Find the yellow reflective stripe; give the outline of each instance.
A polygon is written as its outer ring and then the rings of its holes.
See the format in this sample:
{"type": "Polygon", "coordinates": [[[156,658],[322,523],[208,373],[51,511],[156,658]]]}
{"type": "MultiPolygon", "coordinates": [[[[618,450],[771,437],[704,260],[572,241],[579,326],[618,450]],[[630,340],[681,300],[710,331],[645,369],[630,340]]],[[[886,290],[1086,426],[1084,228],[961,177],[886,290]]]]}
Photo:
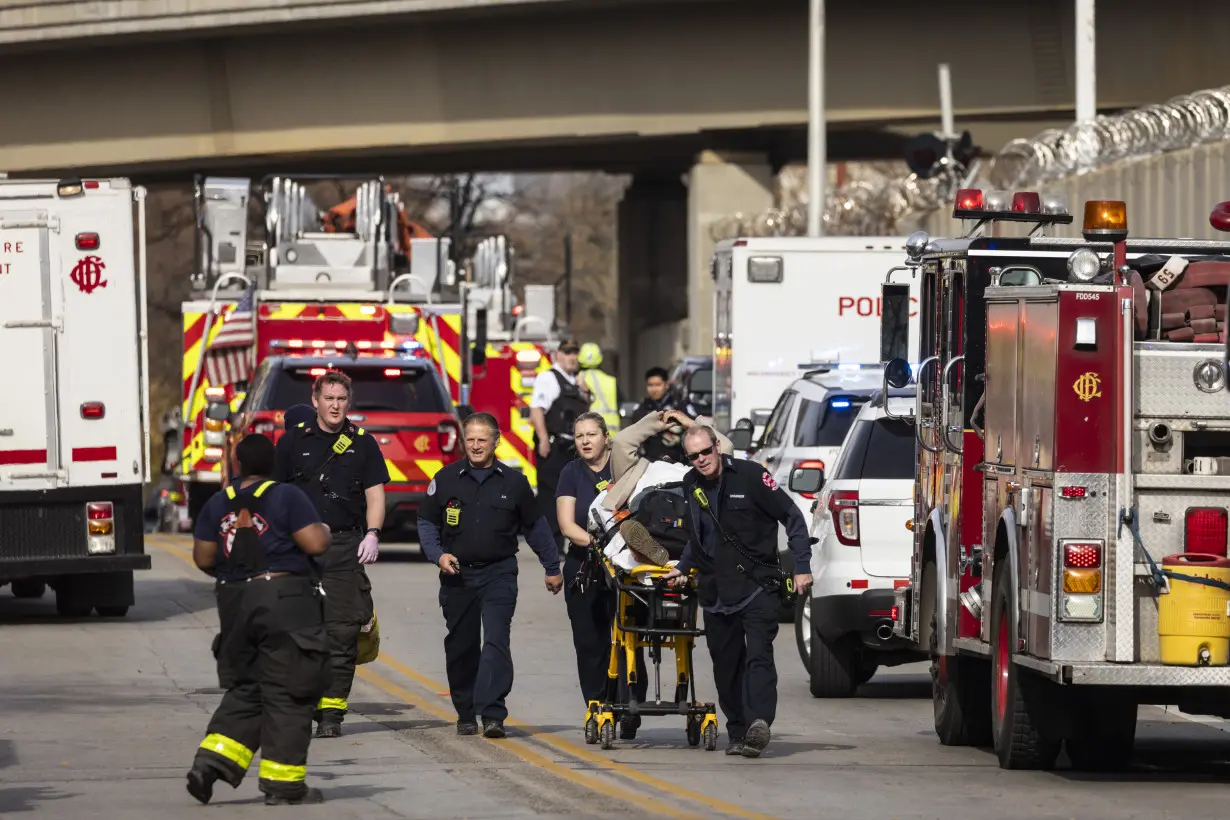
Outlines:
{"type": "Polygon", "coordinates": [[[416,460],[416,466],[430,479],[434,478],[434,475],[444,466],[442,461],[436,460],[416,460]]]}
{"type": "Polygon", "coordinates": [[[283,782],[297,782],[305,780],[306,774],[306,766],[297,766],[279,763],[262,759],[259,770],[259,779],[283,782]]]}
{"type": "Polygon", "coordinates": [[[390,483],[404,483],[408,480],[406,475],[389,459],[385,459],[385,465],[390,477],[390,483]]]}
{"type": "Polygon", "coordinates": [[[345,711],[348,707],[348,701],[345,699],[323,697],[318,704],[317,709],[321,710],[328,709],[340,710],[345,711]]]}
{"type": "Polygon", "coordinates": [[[233,486],[227,486],[225,490],[227,497],[233,500],[236,496],[235,490],[234,490],[233,486]]]}
{"type": "Polygon", "coordinates": [[[255,753],[242,744],[230,738],[220,734],[209,734],[200,745],[201,749],[211,751],[233,762],[243,770],[247,770],[255,753]]]}
{"type": "Polygon", "coordinates": [[[265,482],[261,484],[259,488],[255,491],[254,496],[259,497],[270,487],[276,483],[271,480],[265,482]]]}

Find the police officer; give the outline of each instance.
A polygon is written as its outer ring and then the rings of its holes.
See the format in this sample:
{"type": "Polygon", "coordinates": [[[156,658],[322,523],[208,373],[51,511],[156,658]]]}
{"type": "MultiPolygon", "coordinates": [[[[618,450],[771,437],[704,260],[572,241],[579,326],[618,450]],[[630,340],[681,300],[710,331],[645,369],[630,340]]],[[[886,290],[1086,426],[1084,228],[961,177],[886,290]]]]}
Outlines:
{"type": "Polygon", "coordinates": [[[208,500],[197,520],[193,553],[195,565],[215,578],[221,630],[214,646],[220,684],[226,690],[187,775],[187,791],[201,803],[209,803],[214,783],[220,779],[238,788],[256,751],[260,749],[259,786],[269,805],[322,802],[320,790],[305,786],[306,759],[311,737],[312,712],[330,677],[321,601],[313,579],[312,556],[324,555],[331,537],[306,495],[295,487],[268,480],[274,465],[274,445],[265,435],[249,435],[236,446],[236,458],[243,477],[208,500]]]}
{"type": "Polygon", "coordinates": [[[479,716],[483,721],[483,734],[489,738],[505,737],[506,698],[511,690],[514,672],[510,646],[510,632],[518,591],[518,536],[523,533],[546,571],[546,588],[555,595],[562,587],[558,550],[525,476],[496,462],[495,453],[500,437],[498,422],[488,413],[474,413],[462,422],[467,457],[441,469],[428,487],[427,496],[418,511],[418,531],[424,555],[441,569],[440,603],[448,630],[444,642],[447,675],[453,704],[458,715],[457,732],[462,735],[477,735],[479,716]]]}
{"type": "Polygon", "coordinates": [[[377,560],[378,542],[385,514],[384,484],[390,480],[381,452],[373,437],[347,419],[352,389],[351,379],[341,372],[331,370],[318,377],[313,386],[312,398],[316,418],[291,426],[278,442],[275,478],[301,487],[313,502],[325,524],[333,531],[332,543],[323,560],[324,611],[330,646],[332,681],[318,704],[317,737],[339,737],[354,677],[360,629],[371,620],[374,611],[370,581],[363,566],[377,560]]]}
{"type": "MultiPolygon", "coordinates": [[[[695,424],[684,433],[684,451],[692,467],[682,479],[695,534],[675,568],[665,576],[675,584],[694,567],[698,570],[698,597],[705,614],[706,641],[713,664],[715,681],[730,740],[726,754],[758,758],[770,740],[777,699],[777,678],[772,651],[781,603],[779,590],[785,587],[777,557],[777,523],[785,525],[796,568],[810,568],[811,543],[806,524],[795,503],[760,464],[720,454],[718,437],[711,427],[695,424]]],[[[792,579],[797,594],[805,595],[813,580],[809,573],[796,573],[792,579]]]]}
{"type": "Polygon", "coordinates": [[[578,376],[580,346],[576,340],[569,340],[562,343],[556,352],[554,366],[539,374],[534,383],[531,401],[531,421],[535,430],[534,442],[536,451],[537,489],[540,511],[546,519],[557,548],[562,547],[563,541],[555,512],[555,501],[558,482],[564,466],[576,456],[573,438],[573,425],[577,417],[589,410],[593,397],[578,376]]]}

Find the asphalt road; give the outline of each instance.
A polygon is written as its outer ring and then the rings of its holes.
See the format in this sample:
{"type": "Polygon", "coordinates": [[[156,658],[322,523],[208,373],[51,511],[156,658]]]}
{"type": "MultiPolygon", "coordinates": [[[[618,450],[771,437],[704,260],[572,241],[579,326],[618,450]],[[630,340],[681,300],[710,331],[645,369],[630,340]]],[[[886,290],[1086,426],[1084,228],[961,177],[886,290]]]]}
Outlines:
{"type": "MultiPolygon", "coordinates": [[[[574,816],[932,818],[1141,818],[1225,816],[1230,770],[1230,736],[1221,722],[1201,723],[1158,708],[1143,707],[1134,769],[1123,775],[1088,775],[1059,769],[1049,773],[1000,771],[990,750],[940,747],[932,729],[928,679],[921,665],[880,672],[853,700],[812,700],[790,626],[783,625],[777,644],[781,699],[772,744],[759,761],[725,757],[725,730],[716,753],[687,746],[681,718],[647,718],[636,741],[618,741],[611,752],[583,744],[582,710],[563,599],[547,593],[531,552],[523,551],[519,606],[513,628],[515,676],[509,739],[457,738],[445,681],[436,574],[411,547],[386,547],[372,573],[382,630],[382,658],[361,668],[343,738],[312,742],[308,777],[326,792],[324,806],[274,810],[262,806],[254,775],[235,792],[220,783],[210,808],[201,807],[185,793],[183,777],[220,693],[208,649],[217,625],[209,579],[192,569],[183,536],[148,536],[155,569],[139,575],[136,606],[123,621],[58,619],[51,600],[19,601],[0,591],[0,814],[46,818],[113,817],[143,820],[221,809],[236,817],[283,810],[321,818],[542,818],[574,816]]],[[[704,645],[697,652],[701,698],[715,699],[704,645]]]]}

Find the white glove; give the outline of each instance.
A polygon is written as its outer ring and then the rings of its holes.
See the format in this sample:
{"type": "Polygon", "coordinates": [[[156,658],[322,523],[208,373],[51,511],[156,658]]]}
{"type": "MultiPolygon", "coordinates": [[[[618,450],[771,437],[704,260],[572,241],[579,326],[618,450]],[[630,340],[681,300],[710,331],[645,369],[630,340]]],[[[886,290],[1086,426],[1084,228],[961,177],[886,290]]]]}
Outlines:
{"type": "Polygon", "coordinates": [[[364,564],[374,563],[377,559],[378,555],[378,539],[375,533],[368,533],[359,544],[357,552],[359,563],[364,564]]]}

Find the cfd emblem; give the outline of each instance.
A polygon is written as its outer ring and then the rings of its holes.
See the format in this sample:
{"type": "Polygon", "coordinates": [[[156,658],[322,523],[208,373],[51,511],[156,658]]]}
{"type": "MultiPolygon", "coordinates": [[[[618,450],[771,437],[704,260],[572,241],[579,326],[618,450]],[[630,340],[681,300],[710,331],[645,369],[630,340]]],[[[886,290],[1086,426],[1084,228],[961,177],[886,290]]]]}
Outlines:
{"type": "Polygon", "coordinates": [[[108,283],[104,277],[105,263],[97,256],[91,255],[85,257],[78,262],[71,272],[70,277],[71,281],[76,284],[82,293],[90,294],[100,287],[106,287],[108,283]]]}
{"type": "Polygon", "coordinates": [[[414,443],[415,448],[421,453],[425,452],[430,448],[431,444],[429,436],[425,434],[422,434],[416,439],[414,443]]]}
{"type": "Polygon", "coordinates": [[[1073,385],[1074,392],[1081,401],[1088,402],[1095,398],[1101,397],[1100,386],[1100,378],[1096,373],[1090,372],[1086,372],[1077,379],[1073,385]]]}

